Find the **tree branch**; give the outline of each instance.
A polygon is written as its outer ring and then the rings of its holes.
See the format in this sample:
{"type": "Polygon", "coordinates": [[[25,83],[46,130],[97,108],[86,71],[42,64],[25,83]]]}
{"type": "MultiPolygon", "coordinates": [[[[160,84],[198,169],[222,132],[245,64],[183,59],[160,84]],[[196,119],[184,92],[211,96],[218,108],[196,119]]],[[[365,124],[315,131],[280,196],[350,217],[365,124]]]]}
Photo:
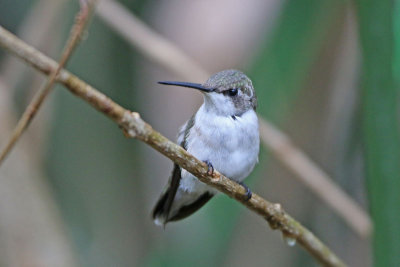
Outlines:
{"type": "MultiPolygon", "coordinates": [[[[191,155],[181,147],[175,144],[156,131],[148,124],[141,119],[138,113],[130,111],[122,107],[103,94],[75,76],[62,69],[56,79],[74,94],[88,103],[118,124],[131,137],[136,138],[146,143],[197,177],[203,182],[215,188],[240,202],[250,209],[266,219],[272,229],[277,229],[281,231],[284,237],[296,240],[300,244],[316,259],[321,263],[327,266],[345,266],[343,262],[324,244],[311,232],[290,216],[282,209],[280,204],[274,204],[267,201],[254,193],[252,197],[249,201],[245,201],[246,195],[246,191],[242,186],[222,175],[216,170],[212,176],[207,174],[207,166],[201,161],[191,155]]],[[[48,75],[56,70],[58,66],[56,62],[41,53],[28,45],[0,26],[0,45],[13,54],[17,56],[40,71],[48,75]]]]}
{"type": "Polygon", "coordinates": [[[74,24],[58,65],[50,74],[46,83],[35,95],[25,110],[5,147],[0,154],[0,166],[14,146],[35,116],[41,105],[50,92],[56,80],[56,77],[67,62],[78,43],[89,18],[92,10],[96,1],[97,0],[81,0],[81,8],[76,18],[76,22],[74,24]]]}
{"type": "MultiPolygon", "coordinates": [[[[326,173],[301,150],[290,141],[289,137],[266,120],[259,116],[261,139],[263,145],[270,150],[275,157],[293,172],[298,179],[319,197],[339,215],[357,233],[364,238],[370,236],[372,225],[369,215],[349,196],[338,186],[333,181],[326,173]]],[[[152,60],[176,74],[177,74],[188,80],[205,80],[211,75],[181,50],[161,35],[157,33],[139,19],[116,1],[112,0],[101,0],[97,9],[97,14],[113,29],[131,44],[152,60]]]]}

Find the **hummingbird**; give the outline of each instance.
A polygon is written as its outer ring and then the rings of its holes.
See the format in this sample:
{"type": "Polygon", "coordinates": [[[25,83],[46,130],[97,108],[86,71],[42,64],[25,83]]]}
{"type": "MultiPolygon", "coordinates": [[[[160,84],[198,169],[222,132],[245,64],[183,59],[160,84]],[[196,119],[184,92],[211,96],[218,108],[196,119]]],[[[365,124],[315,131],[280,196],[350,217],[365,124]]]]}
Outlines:
{"type": "MultiPolygon", "coordinates": [[[[256,112],[257,100],[255,91],[251,81],[245,74],[240,71],[231,69],[219,72],[213,75],[203,84],[185,82],[165,81],[159,82],[159,84],[186,87],[196,89],[203,93],[204,101],[198,110],[180,129],[178,134],[177,143],[194,156],[207,164],[209,173],[213,174],[214,168],[227,177],[239,183],[245,188],[247,200],[251,198],[251,191],[242,181],[249,175],[258,161],[259,147],[259,127],[256,112]]],[[[190,173],[174,163],[172,174],[164,191],[153,209],[152,217],[156,225],[163,226],[168,222],[180,220],[189,216],[199,209],[218,193],[217,190],[203,183],[190,173]]]]}

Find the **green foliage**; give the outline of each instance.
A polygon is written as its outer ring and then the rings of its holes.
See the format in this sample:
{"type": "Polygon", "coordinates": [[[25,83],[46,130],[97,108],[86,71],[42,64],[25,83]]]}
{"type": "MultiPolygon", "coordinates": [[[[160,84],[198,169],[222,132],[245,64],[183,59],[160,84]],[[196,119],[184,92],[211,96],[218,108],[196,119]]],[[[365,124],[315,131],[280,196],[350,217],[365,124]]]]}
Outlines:
{"type": "Polygon", "coordinates": [[[2,0],[0,3],[0,25],[1,25],[11,31],[15,31],[19,25],[22,21],[21,18],[24,18],[30,10],[35,1],[27,0],[14,1],[12,0],[2,0]]]}
{"type": "Polygon", "coordinates": [[[338,13],[344,7],[345,1],[329,0],[292,0],[287,2],[280,17],[279,22],[274,31],[271,39],[265,45],[252,68],[251,74],[259,99],[259,107],[258,112],[273,119],[284,118],[283,114],[288,113],[291,102],[298,92],[302,89],[309,74],[310,69],[318,54],[323,44],[323,40],[328,36],[330,27],[335,20],[338,13]]]}
{"type": "MultiPolygon", "coordinates": [[[[298,93],[303,89],[315,61],[317,59],[326,39],[329,35],[329,30],[336,21],[338,16],[345,6],[345,1],[329,0],[325,1],[317,0],[289,0],[284,6],[277,24],[272,33],[272,36],[264,44],[251,69],[250,74],[257,92],[259,103],[257,111],[266,118],[278,122],[286,117],[286,116],[292,109],[290,108],[298,93]]],[[[299,254],[296,259],[298,266],[306,266],[312,264],[313,260],[304,254],[299,254]]],[[[266,163],[267,161],[264,156],[262,162],[266,163]]]]}
{"type": "Polygon", "coordinates": [[[358,2],[361,41],[363,48],[363,79],[362,83],[363,97],[363,111],[367,176],[370,205],[374,223],[374,259],[376,266],[397,266],[400,261],[400,212],[398,212],[400,204],[400,145],[398,91],[393,73],[393,67],[400,62],[394,63],[394,37],[393,30],[394,14],[398,19],[399,13],[395,14],[393,1],[388,0],[376,1],[365,1],[359,0],[358,2]]]}

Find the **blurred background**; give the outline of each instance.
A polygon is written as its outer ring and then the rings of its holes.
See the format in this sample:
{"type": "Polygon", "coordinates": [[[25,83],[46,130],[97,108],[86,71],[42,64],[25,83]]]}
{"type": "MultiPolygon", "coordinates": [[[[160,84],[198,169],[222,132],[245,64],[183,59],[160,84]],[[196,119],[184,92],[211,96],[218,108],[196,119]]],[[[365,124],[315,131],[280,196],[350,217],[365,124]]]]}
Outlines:
{"type": "MultiPolygon", "coordinates": [[[[369,197],[373,199],[372,214],[378,230],[381,225],[398,232],[398,227],[373,209],[381,205],[398,212],[399,198],[385,204],[385,196],[394,192],[400,174],[389,164],[396,161],[396,151],[375,150],[370,154],[368,148],[379,148],[379,140],[386,139],[394,149],[398,148],[398,107],[391,105],[398,102],[396,94],[400,60],[394,46],[399,39],[400,20],[399,11],[396,17],[388,16],[386,11],[394,12],[392,1],[380,1],[372,5],[370,1],[304,0],[250,0],[246,1],[216,0],[189,1],[120,0],[118,6],[141,20],[162,37],[174,44],[210,73],[231,68],[243,70],[252,80],[258,95],[258,114],[276,125],[369,214],[369,197]],[[375,98],[382,107],[393,107],[396,124],[392,126],[393,135],[379,135],[373,111],[366,110],[375,98]],[[375,14],[393,28],[377,25],[370,35],[368,16],[375,14]],[[385,76],[393,80],[382,91],[382,97],[374,89],[385,76]],[[386,164],[385,177],[375,172],[374,165],[386,164]],[[386,55],[376,60],[361,55],[382,52],[386,55]],[[376,77],[368,62],[373,62],[380,73],[376,77]],[[383,48],[374,46],[378,40],[383,48]]],[[[165,230],[154,225],[150,218],[151,210],[168,180],[173,165],[170,161],[141,142],[124,138],[119,128],[111,121],[58,85],[25,134],[0,169],[0,266],[316,266],[315,261],[300,246],[288,247],[279,231],[272,231],[264,220],[238,203],[221,194],[192,216],[182,221],[168,224],[165,230]]],[[[172,71],[148,56],[120,35],[105,18],[122,19],[101,3],[67,69],[98,89],[126,108],[139,112],[144,120],[170,139],[175,140],[178,129],[202,104],[201,94],[183,88],[163,87],[155,83],[160,80],[178,80],[202,83],[207,79],[204,73],[190,72],[187,76],[172,71]]],[[[370,266],[374,255],[379,258],[378,246],[372,238],[361,237],[262,145],[258,165],[246,182],[254,192],[271,201],[280,203],[292,215],[311,230],[350,266],[370,266]]],[[[0,25],[54,59],[58,59],[79,8],[79,2],[70,0],[0,0],[0,25]]],[[[22,112],[46,78],[0,49],[0,148],[4,145],[22,112]]],[[[383,121],[381,133],[388,133],[383,121]]]]}

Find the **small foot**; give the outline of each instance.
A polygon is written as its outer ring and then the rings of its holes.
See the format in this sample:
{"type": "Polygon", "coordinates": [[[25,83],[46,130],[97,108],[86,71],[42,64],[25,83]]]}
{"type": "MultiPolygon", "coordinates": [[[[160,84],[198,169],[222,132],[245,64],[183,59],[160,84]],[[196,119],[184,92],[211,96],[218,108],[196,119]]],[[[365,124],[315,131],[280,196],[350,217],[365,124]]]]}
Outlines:
{"type": "Polygon", "coordinates": [[[206,161],[202,161],[206,164],[207,164],[208,168],[207,173],[209,175],[213,175],[214,171],[214,168],[211,162],[207,160],[204,160],[206,161]]]}
{"type": "Polygon", "coordinates": [[[246,190],[246,194],[245,197],[246,195],[245,201],[247,201],[251,199],[252,195],[252,193],[248,186],[243,183],[244,182],[239,182],[240,185],[246,190]]]}

